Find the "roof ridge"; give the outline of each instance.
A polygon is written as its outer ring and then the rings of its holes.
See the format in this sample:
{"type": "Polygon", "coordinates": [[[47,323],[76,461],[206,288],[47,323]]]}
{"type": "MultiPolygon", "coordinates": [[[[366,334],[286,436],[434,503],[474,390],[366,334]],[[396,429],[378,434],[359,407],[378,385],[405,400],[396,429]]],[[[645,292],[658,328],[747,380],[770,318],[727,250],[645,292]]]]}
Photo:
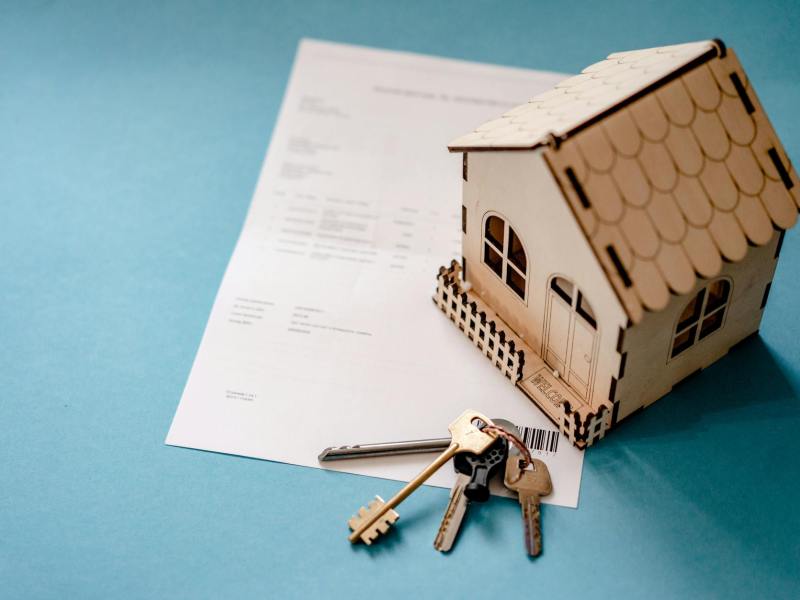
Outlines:
{"type": "Polygon", "coordinates": [[[546,137],[546,141],[538,143],[534,148],[543,145],[555,144],[555,149],[561,143],[585,129],[615,113],[649,94],[654,92],[688,72],[714,58],[725,56],[725,44],[715,38],[714,42],[719,42],[720,46],[715,45],[706,52],[687,63],[667,73],[659,79],[649,84],[638,91],[624,97],[601,112],[580,123],[561,135],[557,135],[552,132],[546,137]]]}
{"type": "Polygon", "coordinates": [[[447,147],[452,151],[530,150],[549,144],[557,146],[564,140],[664,85],[699,65],[725,53],[725,44],[719,40],[705,40],[697,42],[610,54],[607,58],[588,66],[578,75],[565,79],[552,88],[532,98],[527,102],[480,126],[473,132],[453,140],[447,147]]]}

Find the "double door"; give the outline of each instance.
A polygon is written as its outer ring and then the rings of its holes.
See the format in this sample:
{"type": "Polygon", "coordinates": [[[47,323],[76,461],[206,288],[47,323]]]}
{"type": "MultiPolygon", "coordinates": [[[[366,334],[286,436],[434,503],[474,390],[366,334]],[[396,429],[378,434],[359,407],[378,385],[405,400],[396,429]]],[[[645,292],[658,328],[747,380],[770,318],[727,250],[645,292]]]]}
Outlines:
{"type": "Polygon", "coordinates": [[[543,357],[550,367],[584,400],[589,398],[594,370],[597,339],[597,322],[591,307],[583,295],[572,282],[562,277],[554,277],[551,281],[548,291],[545,330],[546,334],[543,357]]]}

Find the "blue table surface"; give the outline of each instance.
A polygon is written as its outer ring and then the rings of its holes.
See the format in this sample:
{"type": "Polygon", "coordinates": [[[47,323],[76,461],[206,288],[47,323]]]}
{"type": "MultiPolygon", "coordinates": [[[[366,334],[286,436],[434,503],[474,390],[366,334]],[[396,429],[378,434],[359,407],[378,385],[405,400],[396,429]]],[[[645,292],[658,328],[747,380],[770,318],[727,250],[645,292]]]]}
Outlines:
{"type": "Polygon", "coordinates": [[[372,548],[347,543],[345,520],[364,499],[399,488],[397,483],[164,446],[164,439],[189,371],[219,284],[243,221],[301,36],[572,73],[612,51],[718,37],[736,49],[791,157],[800,160],[797,3],[714,2],[402,2],[72,3],[38,1],[0,4],[0,519],[0,598],[193,598],[477,596],[546,594],[545,598],[702,597],[800,597],[800,469],[797,455],[800,420],[800,244],[797,231],[788,233],[760,335],[622,426],[587,454],[579,509],[544,507],[545,554],[533,563],[523,556],[517,503],[499,499],[475,508],[452,555],[439,555],[430,546],[448,491],[425,487],[406,502],[397,530],[372,548]]]}

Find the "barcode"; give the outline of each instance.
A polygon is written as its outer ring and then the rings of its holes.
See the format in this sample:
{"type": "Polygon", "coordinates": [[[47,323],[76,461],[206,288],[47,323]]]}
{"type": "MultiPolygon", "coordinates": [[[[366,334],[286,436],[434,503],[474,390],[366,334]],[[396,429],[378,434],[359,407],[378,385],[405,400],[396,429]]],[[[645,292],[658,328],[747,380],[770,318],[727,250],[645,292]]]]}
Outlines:
{"type": "Polygon", "coordinates": [[[520,426],[517,426],[522,440],[529,449],[545,452],[556,453],[560,436],[558,431],[520,426]]]}

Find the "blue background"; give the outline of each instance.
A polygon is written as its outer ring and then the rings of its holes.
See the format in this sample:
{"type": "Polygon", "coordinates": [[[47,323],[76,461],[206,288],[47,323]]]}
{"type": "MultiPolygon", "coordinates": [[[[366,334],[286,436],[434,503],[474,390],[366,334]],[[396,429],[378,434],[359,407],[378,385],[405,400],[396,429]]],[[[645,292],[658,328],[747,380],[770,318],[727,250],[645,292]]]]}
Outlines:
{"type": "Polygon", "coordinates": [[[372,548],[347,544],[345,520],[363,499],[398,488],[396,483],[169,447],[163,443],[224,270],[245,216],[299,39],[303,36],[570,73],[616,50],[719,37],[736,49],[791,156],[800,161],[797,3],[606,2],[426,2],[102,3],[25,2],[0,5],[0,596],[11,598],[367,596],[544,595],[548,597],[800,597],[800,473],[798,451],[800,368],[800,243],[797,231],[788,233],[760,336],[628,422],[587,454],[579,510],[544,507],[545,555],[531,563],[523,555],[517,503],[501,499],[475,508],[453,554],[443,557],[430,548],[448,491],[425,487],[404,504],[399,528],[372,548]]]}

